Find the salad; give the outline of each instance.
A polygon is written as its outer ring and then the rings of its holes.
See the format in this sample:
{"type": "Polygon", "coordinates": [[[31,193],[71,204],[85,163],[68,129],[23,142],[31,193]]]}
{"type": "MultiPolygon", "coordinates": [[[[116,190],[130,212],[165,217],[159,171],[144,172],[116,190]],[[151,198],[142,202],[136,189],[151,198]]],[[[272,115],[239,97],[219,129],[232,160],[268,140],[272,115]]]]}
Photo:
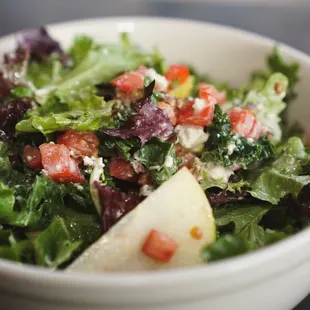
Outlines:
{"type": "Polygon", "coordinates": [[[295,89],[298,78],[299,64],[284,62],[277,46],[267,58],[268,70],[254,71],[247,84],[237,89],[203,76],[185,63],[167,64],[158,50],[147,51],[133,44],[127,34],[122,34],[118,44],[102,44],[85,35],[76,36],[67,52],[50,36],[45,28],[24,30],[17,34],[17,46],[15,50],[4,55],[0,83],[0,257],[22,263],[55,268],[68,268],[74,270],[110,270],[167,268],[215,261],[256,250],[296,233],[309,224],[310,206],[310,154],[303,131],[298,126],[288,127],[286,119],[286,109],[297,96],[295,89]]]}

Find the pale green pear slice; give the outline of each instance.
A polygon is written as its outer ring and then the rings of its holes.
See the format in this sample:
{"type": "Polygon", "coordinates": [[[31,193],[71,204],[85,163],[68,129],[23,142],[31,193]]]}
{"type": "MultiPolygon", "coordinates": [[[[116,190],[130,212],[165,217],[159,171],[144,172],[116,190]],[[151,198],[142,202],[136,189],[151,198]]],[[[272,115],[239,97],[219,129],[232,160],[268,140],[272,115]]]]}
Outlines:
{"type": "Polygon", "coordinates": [[[136,271],[157,269],[174,268],[196,265],[202,263],[201,250],[207,245],[215,241],[216,231],[212,210],[204,192],[191,173],[187,168],[183,168],[157,189],[133,210],[125,216],[75,260],[68,268],[69,271],[92,272],[119,271],[136,271]],[[179,246],[171,260],[167,263],[157,261],[145,255],[141,249],[152,228],[164,233],[177,242],[179,246]],[[201,233],[199,238],[192,233],[198,229],[201,233]]]}

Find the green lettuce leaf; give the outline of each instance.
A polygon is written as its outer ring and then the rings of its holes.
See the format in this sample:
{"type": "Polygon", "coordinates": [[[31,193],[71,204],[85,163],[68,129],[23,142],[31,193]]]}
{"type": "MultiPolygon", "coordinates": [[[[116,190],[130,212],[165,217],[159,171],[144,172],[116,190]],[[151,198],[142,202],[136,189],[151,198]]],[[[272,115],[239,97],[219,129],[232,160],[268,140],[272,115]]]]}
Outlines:
{"type": "Polygon", "coordinates": [[[60,113],[51,113],[46,116],[41,116],[33,115],[28,119],[20,121],[16,126],[17,133],[36,132],[41,132],[45,135],[56,131],[65,131],[69,130],[84,131],[97,131],[99,128],[108,126],[111,120],[111,109],[113,104],[106,102],[105,107],[99,110],[92,110],[90,109],[86,111],[80,110],[74,110],[66,112],[60,113]]]}
{"type": "Polygon", "coordinates": [[[31,82],[37,88],[41,88],[47,85],[52,84],[59,82],[64,74],[66,73],[67,69],[64,67],[59,58],[59,55],[53,53],[47,60],[39,62],[35,61],[31,61],[28,66],[27,71],[26,80],[31,82]]]}
{"type": "Polygon", "coordinates": [[[289,235],[283,231],[278,231],[266,228],[260,225],[263,218],[274,206],[270,204],[265,205],[248,205],[230,206],[223,208],[218,208],[214,210],[214,214],[217,227],[222,234],[215,243],[209,246],[203,250],[202,254],[204,261],[213,261],[223,259],[241,254],[258,249],[282,239],[289,235]]]}
{"type": "Polygon", "coordinates": [[[77,35],[74,39],[72,45],[69,50],[69,54],[72,58],[73,60],[74,66],[77,66],[87,55],[91,49],[95,44],[92,38],[86,35],[77,35]]]}
{"type": "Polygon", "coordinates": [[[13,260],[14,261],[24,263],[29,263],[33,264],[35,262],[34,255],[34,247],[33,243],[22,235],[17,233],[12,229],[4,228],[6,229],[0,228],[0,257],[3,259],[13,260]]]}
{"type": "Polygon", "coordinates": [[[202,252],[202,256],[204,261],[206,262],[210,262],[218,260],[224,259],[242,254],[246,252],[247,251],[245,243],[240,237],[231,234],[227,234],[222,236],[216,241],[216,242],[205,248],[202,252]]]}
{"type": "Polygon", "coordinates": [[[97,218],[92,215],[78,213],[68,210],[63,218],[56,216],[48,227],[38,236],[34,242],[36,255],[36,261],[37,265],[45,266],[53,268],[57,267],[68,261],[96,240],[100,235],[100,226],[97,218]]]}
{"type": "Polygon", "coordinates": [[[34,177],[32,176],[24,176],[18,172],[15,178],[21,178],[16,180],[18,184],[13,181],[9,183],[11,188],[4,186],[1,187],[2,198],[3,205],[0,212],[0,224],[7,224],[19,227],[28,227],[28,229],[35,230],[45,227],[50,221],[55,214],[59,214],[65,206],[63,200],[63,186],[56,183],[43,175],[34,177]]]}
{"type": "Polygon", "coordinates": [[[180,162],[176,156],[176,151],[174,146],[172,143],[160,141],[159,139],[153,139],[146,144],[137,152],[135,154],[134,158],[144,166],[150,173],[158,186],[167,180],[178,170],[178,166],[180,162]]]}
{"type": "Polygon", "coordinates": [[[9,148],[7,144],[3,141],[0,140],[0,180],[4,180],[9,174],[11,170],[11,166],[10,161],[8,156],[9,152],[9,148]]]}
{"type": "Polygon", "coordinates": [[[244,188],[245,188],[249,187],[250,183],[242,178],[240,181],[232,183],[233,182],[224,182],[224,181],[220,179],[216,180],[206,177],[200,182],[200,184],[204,191],[207,189],[214,187],[220,188],[224,190],[224,189],[234,193],[234,192],[239,191],[239,192],[244,188]]]}
{"type": "Polygon", "coordinates": [[[261,200],[267,201],[273,204],[278,204],[281,198],[285,197],[286,195],[290,194],[296,197],[304,186],[310,183],[310,176],[303,173],[307,172],[310,161],[310,154],[307,153],[304,146],[299,138],[294,137],[289,139],[286,143],[278,148],[276,153],[277,153],[276,160],[262,170],[260,174],[252,183],[250,192],[252,196],[261,200]]]}
{"type": "Polygon", "coordinates": [[[6,219],[10,213],[14,212],[14,208],[15,200],[14,192],[12,189],[0,182],[0,223],[2,224],[6,224],[6,219]]]}
{"type": "Polygon", "coordinates": [[[70,51],[71,54],[75,62],[75,65],[72,70],[63,75],[59,81],[50,83],[36,92],[39,101],[43,103],[50,92],[57,88],[57,90],[62,91],[65,89],[79,89],[89,85],[95,85],[108,82],[118,74],[125,71],[130,71],[135,69],[142,64],[149,66],[154,64],[158,57],[157,53],[150,53],[145,51],[129,42],[124,47],[124,44],[98,44],[91,39],[84,36],[76,39],[70,51]]]}
{"type": "Polygon", "coordinates": [[[264,215],[272,208],[272,205],[268,204],[266,205],[260,205],[230,206],[222,208],[218,208],[214,210],[215,221],[217,226],[220,228],[232,224],[233,226],[233,233],[237,235],[241,233],[248,225],[254,224],[258,224],[261,220],[264,215]]]}

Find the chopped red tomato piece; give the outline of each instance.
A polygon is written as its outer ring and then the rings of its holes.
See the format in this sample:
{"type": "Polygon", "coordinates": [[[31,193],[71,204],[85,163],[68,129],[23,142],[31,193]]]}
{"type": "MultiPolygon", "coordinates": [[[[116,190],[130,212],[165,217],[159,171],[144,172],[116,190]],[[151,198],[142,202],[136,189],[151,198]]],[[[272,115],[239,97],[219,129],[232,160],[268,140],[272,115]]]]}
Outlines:
{"type": "Polygon", "coordinates": [[[199,89],[200,97],[205,99],[208,100],[209,96],[211,96],[215,98],[218,104],[222,104],[225,103],[226,99],[226,92],[224,91],[219,92],[214,86],[208,84],[202,83],[199,85],[199,89]]]}
{"type": "Polygon", "coordinates": [[[174,64],[169,66],[168,70],[165,75],[166,79],[171,82],[175,80],[177,80],[180,84],[186,81],[189,76],[189,69],[187,66],[183,65],[178,65],[174,64]]]}
{"type": "Polygon", "coordinates": [[[178,114],[177,121],[178,124],[181,124],[197,126],[208,126],[212,121],[214,114],[215,105],[213,100],[211,104],[205,100],[205,105],[198,111],[195,110],[194,106],[195,102],[193,101],[189,101],[183,105],[178,114]]]}
{"type": "Polygon", "coordinates": [[[69,150],[73,150],[76,154],[78,154],[82,156],[94,156],[98,154],[98,148],[99,142],[97,137],[94,133],[90,132],[81,132],[69,131],[57,137],[57,144],[62,144],[66,146],[69,150]]]}
{"type": "Polygon", "coordinates": [[[167,115],[169,119],[173,126],[174,125],[176,124],[176,116],[174,111],[171,105],[168,104],[160,101],[158,103],[158,108],[166,112],[167,115]]]}
{"type": "Polygon", "coordinates": [[[230,118],[230,119],[232,131],[241,136],[242,137],[249,137],[251,131],[254,125],[255,119],[254,115],[250,111],[243,109],[239,108],[235,108],[227,112],[230,118]]]}
{"type": "Polygon", "coordinates": [[[136,182],[138,179],[138,177],[136,173],[130,163],[120,158],[115,158],[110,161],[109,169],[110,175],[116,178],[126,181],[136,182]]]}
{"type": "Polygon", "coordinates": [[[39,149],[30,145],[26,145],[24,148],[23,155],[23,160],[30,168],[35,169],[41,169],[42,167],[41,154],[39,149]]]}
{"type": "Polygon", "coordinates": [[[259,120],[255,119],[251,130],[247,137],[250,138],[254,139],[252,140],[257,140],[261,135],[263,127],[262,123],[259,120]]]}
{"type": "Polygon", "coordinates": [[[67,183],[72,182],[77,183],[81,183],[86,181],[84,177],[78,167],[78,165],[70,156],[70,151],[65,145],[59,144],[45,143],[39,146],[42,158],[42,164],[45,171],[47,175],[56,182],[61,183],[67,183]]]}
{"type": "Polygon", "coordinates": [[[156,260],[163,262],[169,262],[175,253],[178,247],[178,245],[176,241],[175,241],[167,235],[159,231],[153,229],[149,234],[145,242],[142,247],[142,252],[146,255],[156,260]]]}
{"type": "Polygon", "coordinates": [[[111,81],[112,85],[113,85],[117,88],[127,93],[131,93],[133,90],[138,89],[143,89],[144,85],[144,77],[141,73],[137,72],[128,72],[123,74],[111,81]]]}

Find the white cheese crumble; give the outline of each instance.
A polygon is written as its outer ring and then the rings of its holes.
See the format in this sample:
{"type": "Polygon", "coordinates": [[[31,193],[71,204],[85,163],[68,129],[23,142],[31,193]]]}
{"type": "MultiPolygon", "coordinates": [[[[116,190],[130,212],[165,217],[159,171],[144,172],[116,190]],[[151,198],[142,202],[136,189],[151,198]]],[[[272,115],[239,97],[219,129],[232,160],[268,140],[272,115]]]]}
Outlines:
{"type": "Polygon", "coordinates": [[[144,185],[140,188],[139,196],[140,194],[140,196],[144,196],[146,197],[150,195],[154,190],[154,187],[150,185],[146,185],[148,184],[144,185]]]}
{"type": "Polygon", "coordinates": [[[207,141],[209,137],[210,136],[206,133],[205,133],[202,126],[193,126],[183,125],[179,125],[175,127],[175,132],[178,136],[179,142],[183,147],[187,149],[191,149],[196,147],[201,144],[207,141]]]}
{"type": "Polygon", "coordinates": [[[231,142],[227,145],[228,155],[234,154],[233,153],[236,148],[236,144],[234,142],[231,142]]]}
{"type": "Polygon", "coordinates": [[[105,166],[105,164],[103,162],[103,158],[101,157],[93,159],[93,162],[92,167],[93,165],[93,170],[90,178],[91,184],[95,181],[99,181],[100,178],[103,173],[103,169],[105,166]]]}
{"type": "MultiPolygon", "coordinates": [[[[136,173],[139,174],[143,172],[145,172],[145,170],[142,164],[136,160],[131,160],[131,162],[130,163],[136,173]]],[[[134,154],[136,155],[136,159],[138,156],[137,154],[139,153],[134,154]]]]}
{"type": "Polygon", "coordinates": [[[230,169],[228,169],[221,165],[211,162],[207,163],[207,172],[209,177],[214,180],[223,180],[224,182],[228,182],[229,178],[233,173],[230,169]]]}
{"type": "Polygon", "coordinates": [[[77,188],[78,191],[83,191],[83,186],[77,183],[72,183],[72,185],[76,188],[77,188]]]}
{"type": "Polygon", "coordinates": [[[95,160],[96,162],[96,157],[92,157],[84,156],[83,158],[83,162],[84,166],[94,166],[95,160]]]}
{"type": "Polygon", "coordinates": [[[194,100],[193,109],[196,110],[194,111],[198,113],[202,111],[206,106],[205,100],[203,99],[197,98],[194,100]]]}
{"type": "Polygon", "coordinates": [[[146,75],[156,82],[156,89],[160,92],[164,92],[166,91],[168,87],[168,83],[167,79],[163,76],[157,73],[153,68],[149,68],[148,70],[147,68],[147,73],[146,75]]]}
{"type": "Polygon", "coordinates": [[[219,180],[225,183],[227,183],[229,179],[229,178],[233,173],[232,169],[226,168],[224,166],[214,162],[201,162],[198,157],[195,160],[194,167],[195,173],[201,176],[198,179],[199,182],[203,179],[219,180]]]}

